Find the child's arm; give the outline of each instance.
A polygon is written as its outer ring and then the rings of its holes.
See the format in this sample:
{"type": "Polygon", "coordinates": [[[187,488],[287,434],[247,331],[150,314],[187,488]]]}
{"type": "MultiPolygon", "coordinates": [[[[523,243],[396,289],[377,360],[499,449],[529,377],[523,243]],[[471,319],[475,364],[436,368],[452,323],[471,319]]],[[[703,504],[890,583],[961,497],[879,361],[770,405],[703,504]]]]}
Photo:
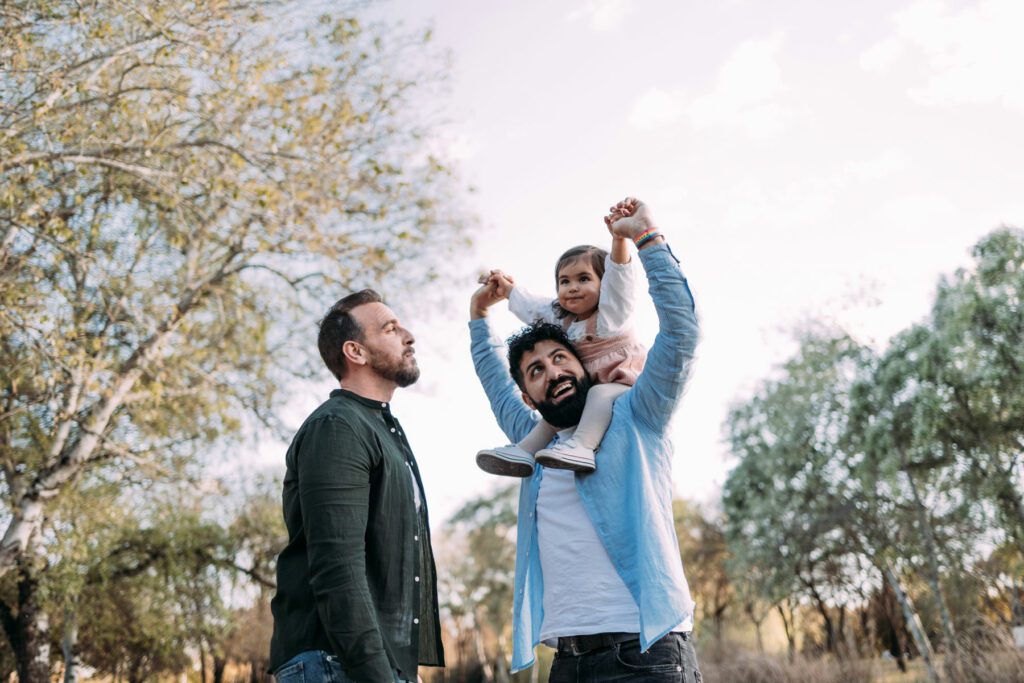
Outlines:
{"type": "Polygon", "coordinates": [[[606,270],[602,279],[598,309],[597,334],[602,337],[615,336],[624,332],[629,328],[635,302],[636,273],[631,260],[629,248],[629,240],[613,236],[612,247],[606,262],[606,270]]]}
{"type": "Polygon", "coordinates": [[[499,288],[507,285],[507,294],[510,312],[523,322],[529,325],[539,319],[551,323],[558,323],[552,308],[552,299],[534,295],[520,286],[515,286],[512,281],[508,279],[507,284],[499,282],[499,288]]]}
{"type": "Polygon", "coordinates": [[[630,262],[631,258],[629,248],[629,240],[625,238],[612,235],[612,247],[610,252],[611,260],[617,264],[625,264],[630,262]]]}

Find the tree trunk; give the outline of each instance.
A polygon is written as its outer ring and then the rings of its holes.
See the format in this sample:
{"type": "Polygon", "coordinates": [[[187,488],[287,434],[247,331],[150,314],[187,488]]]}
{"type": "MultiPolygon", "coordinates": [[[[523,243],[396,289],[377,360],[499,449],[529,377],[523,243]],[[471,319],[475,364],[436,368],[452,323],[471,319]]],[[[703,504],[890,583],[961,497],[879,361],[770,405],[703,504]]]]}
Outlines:
{"type": "Polygon", "coordinates": [[[62,641],[62,651],[65,665],[63,683],[78,683],[78,669],[77,646],[78,637],[77,616],[76,610],[72,607],[66,607],[65,612],[64,634],[62,641]]]}
{"type": "Polygon", "coordinates": [[[4,627],[14,654],[18,679],[22,683],[49,683],[51,674],[50,657],[49,622],[39,603],[39,585],[34,570],[24,563],[19,563],[18,584],[18,613],[16,618],[5,605],[3,619],[4,627]]]}
{"type": "Polygon", "coordinates": [[[755,627],[758,651],[760,653],[764,653],[762,630],[762,624],[766,616],[764,612],[759,618],[755,616],[755,609],[753,601],[747,601],[744,605],[744,611],[755,627]]]}
{"type": "Polygon", "coordinates": [[[824,622],[826,642],[826,651],[830,653],[834,653],[836,648],[836,633],[834,623],[828,613],[827,606],[814,586],[809,582],[804,583],[809,589],[817,610],[822,617],[824,622]]]}
{"type": "Polygon", "coordinates": [[[510,679],[509,670],[509,665],[505,653],[505,647],[504,636],[499,633],[497,640],[497,651],[495,665],[495,683],[509,683],[510,679]]]}
{"type": "Polygon", "coordinates": [[[903,589],[899,578],[890,561],[885,561],[883,571],[893,590],[895,596],[902,609],[907,626],[924,661],[929,683],[937,683],[939,679],[934,663],[934,655],[931,644],[910,598],[903,589]]]}
{"type": "Polygon", "coordinates": [[[213,662],[213,683],[223,683],[225,670],[226,668],[227,660],[224,656],[215,655],[213,662]]]}
{"type": "Polygon", "coordinates": [[[923,536],[927,566],[926,578],[933,594],[940,619],[946,643],[947,652],[955,657],[957,653],[957,648],[955,628],[948,610],[940,585],[940,577],[937,546],[928,510],[921,497],[914,479],[910,472],[904,471],[910,486],[923,536]]]}
{"type": "Polygon", "coordinates": [[[268,662],[264,659],[254,659],[250,661],[250,683],[263,683],[268,680],[269,676],[266,672],[268,662]]]}
{"type": "MultiPolygon", "coordinates": [[[[795,660],[795,616],[790,608],[790,616],[794,618],[792,620],[787,616],[786,611],[783,607],[781,602],[775,606],[783,622],[784,629],[787,640],[788,650],[788,658],[791,663],[795,660]]],[[[786,603],[790,602],[787,598],[786,603]]]]}
{"type": "Polygon", "coordinates": [[[474,631],[474,639],[477,658],[482,669],[483,682],[487,683],[493,683],[494,679],[494,670],[486,653],[485,645],[481,626],[483,621],[479,618],[479,607],[477,611],[474,615],[475,626],[474,631]]]}

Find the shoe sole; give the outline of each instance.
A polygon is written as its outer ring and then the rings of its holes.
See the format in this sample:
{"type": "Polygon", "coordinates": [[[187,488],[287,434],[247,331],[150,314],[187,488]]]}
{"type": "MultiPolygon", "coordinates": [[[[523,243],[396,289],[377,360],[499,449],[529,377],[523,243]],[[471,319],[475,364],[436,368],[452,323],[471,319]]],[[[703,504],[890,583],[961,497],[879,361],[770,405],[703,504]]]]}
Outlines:
{"type": "Polygon", "coordinates": [[[591,472],[595,470],[595,462],[591,459],[581,458],[577,458],[570,456],[563,456],[556,458],[551,456],[538,454],[535,461],[540,465],[549,468],[556,469],[569,470],[579,472],[591,472]]]}
{"type": "Polygon", "coordinates": [[[532,476],[534,472],[534,463],[532,459],[505,458],[489,452],[481,452],[476,455],[476,462],[479,468],[486,472],[501,476],[521,477],[520,478],[532,476]]]}

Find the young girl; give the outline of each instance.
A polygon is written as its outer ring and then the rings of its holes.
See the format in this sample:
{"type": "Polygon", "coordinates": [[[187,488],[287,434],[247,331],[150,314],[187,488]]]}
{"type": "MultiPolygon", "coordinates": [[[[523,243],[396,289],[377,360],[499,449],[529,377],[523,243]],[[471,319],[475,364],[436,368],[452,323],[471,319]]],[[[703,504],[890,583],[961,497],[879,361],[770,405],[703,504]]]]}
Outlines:
{"type": "Polygon", "coordinates": [[[610,422],[614,400],[634,384],[646,358],[646,349],[634,339],[629,324],[634,304],[635,273],[630,262],[629,240],[613,236],[611,254],[598,247],[586,245],[575,247],[562,254],[556,265],[557,300],[537,297],[516,286],[511,278],[498,270],[481,278],[482,284],[497,278],[499,291],[507,292],[510,311],[526,324],[541,320],[562,325],[595,385],[588,392],[584,411],[573,436],[546,449],[558,430],[542,420],[519,444],[479,451],[476,458],[478,466],[490,473],[509,476],[531,476],[535,461],[546,467],[587,472],[595,470],[594,454],[610,422]]]}

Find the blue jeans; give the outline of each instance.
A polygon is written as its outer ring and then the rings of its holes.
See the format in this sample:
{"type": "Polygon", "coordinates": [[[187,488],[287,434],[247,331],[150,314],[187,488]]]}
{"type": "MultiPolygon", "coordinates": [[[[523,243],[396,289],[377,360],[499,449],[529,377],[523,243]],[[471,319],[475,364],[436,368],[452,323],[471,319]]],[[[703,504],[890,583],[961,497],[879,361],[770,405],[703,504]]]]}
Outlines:
{"type": "MultiPolygon", "coordinates": [[[[286,662],[273,673],[277,683],[356,683],[348,677],[342,668],[338,658],[323,651],[311,650],[300,653],[286,662]]],[[[396,672],[394,676],[395,683],[410,683],[398,677],[396,672]]]]}
{"type": "Polygon", "coordinates": [[[688,683],[700,683],[702,679],[698,666],[695,651],[689,633],[670,633],[653,644],[647,652],[641,654],[639,640],[628,641],[577,655],[559,653],[555,656],[549,676],[549,683],[608,683],[616,681],[638,681],[688,683]]]}

